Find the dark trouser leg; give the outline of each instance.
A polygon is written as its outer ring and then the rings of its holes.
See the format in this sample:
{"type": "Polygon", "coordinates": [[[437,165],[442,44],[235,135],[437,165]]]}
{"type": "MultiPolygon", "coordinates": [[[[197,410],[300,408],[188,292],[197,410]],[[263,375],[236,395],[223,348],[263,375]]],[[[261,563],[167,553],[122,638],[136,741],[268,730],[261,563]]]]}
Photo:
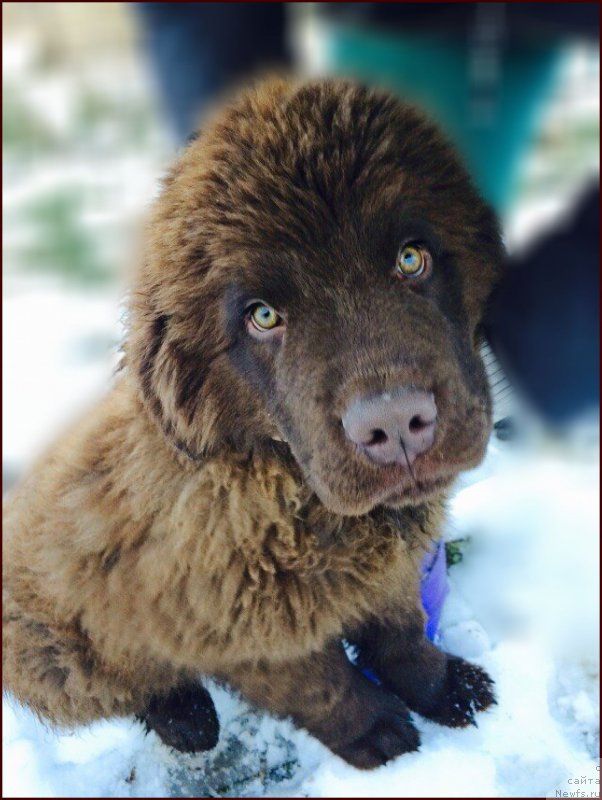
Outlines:
{"type": "Polygon", "coordinates": [[[155,3],[144,2],[130,4],[142,25],[144,43],[157,79],[162,101],[176,135],[181,145],[197,128],[200,115],[211,102],[233,83],[252,77],[257,70],[269,66],[285,66],[289,61],[285,38],[286,4],[238,3],[155,3]]]}

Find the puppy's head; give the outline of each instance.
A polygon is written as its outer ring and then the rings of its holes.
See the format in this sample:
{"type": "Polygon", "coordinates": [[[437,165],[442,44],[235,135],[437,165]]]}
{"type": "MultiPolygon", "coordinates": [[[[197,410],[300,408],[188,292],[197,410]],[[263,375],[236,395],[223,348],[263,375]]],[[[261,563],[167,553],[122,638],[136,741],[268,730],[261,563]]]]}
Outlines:
{"type": "Polygon", "coordinates": [[[483,365],[478,354],[479,323],[503,252],[496,221],[476,192],[449,145],[420,113],[387,95],[342,82],[320,81],[301,85],[275,80],[239,95],[183,154],[167,179],[149,228],[147,257],[133,295],[127,359],[138,378],[146,405],[174,444],[194,458],[228,448],[247,449],[273,437],[285,440],[307,481],[328,508],[342,514],[361,514],[380,504],[393,506],[417,502],[481,460],[490,428],[490,404],[483,365]]]}

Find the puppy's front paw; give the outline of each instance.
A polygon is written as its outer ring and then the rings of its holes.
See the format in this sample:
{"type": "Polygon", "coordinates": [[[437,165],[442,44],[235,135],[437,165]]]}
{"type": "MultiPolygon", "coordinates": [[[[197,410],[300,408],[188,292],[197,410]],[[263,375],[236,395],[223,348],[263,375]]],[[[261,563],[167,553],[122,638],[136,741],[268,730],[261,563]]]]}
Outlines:
{"type": "Polygon", "coordinates": [[[448,656],[445,686],[438,703],[426,713],[421,712],[425,716],[434,721],[450,727],[464,727],[470,724],[476,725],[475,714],[497,702],[493,692],[494,682],[483,669],[458,657],[448,656]]]}
{"type": "Polygon", "coordinates": [[[181,752],[191,753],[210,750],[217,744],[219,733],[219,723],[213,702],[207,690],[199,685],[179,687],[165,696],[157,696],[152,698],[146,710],[139,717],[148,730],[154,730],[165,744],[181,752]]]}
{"type": "Polygon", "coordinates": [[[384,712],[375,720],[370,729],[351,742],[335,750],[336,754],[352,765],[360,769],[373,769],[381,766],[390,760],[405,753],[415,751],[419,748],[420,742],[419,733],[413,724],[409,715],[401,710],[397,713],[393,710],[384,712]]]}

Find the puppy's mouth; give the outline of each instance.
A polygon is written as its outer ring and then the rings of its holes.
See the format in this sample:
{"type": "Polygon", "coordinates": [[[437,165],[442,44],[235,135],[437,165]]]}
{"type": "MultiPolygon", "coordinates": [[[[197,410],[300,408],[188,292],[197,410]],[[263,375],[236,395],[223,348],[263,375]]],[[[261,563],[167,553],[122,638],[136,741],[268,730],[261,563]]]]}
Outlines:
{"type": "Polygon", "coordinates": [[[450,487],[462,471],[474,467],[482,460],[483,452],[476,444],[469,451],[464,451],[459,458],[449,460],[434,452],[423,459],[417,459],[412,465],[394,464],[386,466],[374,466],[362,475],[356,473],[355,480],[348,475],[346,480],[336,489],[330,482],[315,474],[308,480],[324,504],[334,512],[346,516],[354,516],[366,514],[378,506],[385,506],[395,508],[422,503],[450,487]]]}
{"type": "Polygon", "coordinates": [[[411,477],[406,469],[397,466],[383,469],[378,481],[370,481],[368,485],[362,484],[356,485],[353,491],[342,495],[332,490],[327,483],[309,476],[309,482],[325,506],[335,513],[345,516],[358,516],[368,513],[378,506],[386,506],[394,508],[417,504],[425,501],[449,487],[454,481],[461,470],[455,470],[432,472],[422,472],[411,477]]]}
{"type": "Polygon", "coordinates": [[[399,506],[412,502],[421,501],[451,484],[459,472],[446,469],[433,470],[423,469],[417,465],[408,465],[393,465],[389,467],[381,468],[376,487],[371,491],[367,492],[373,505],[399,506]]]}
{"type": "Polygon", "coordinates": [[[455,480],[456,474],[446,474],[438,476],[429,476],[428,478],[418,479],[414,478],[411,483],[404,481],[402,485],[398,485],[394,489],[390,490],[383,496],[377,495],[374,505],[382,505],[394,507],[400,506],[424,500],[446,488],[455,480]]]}

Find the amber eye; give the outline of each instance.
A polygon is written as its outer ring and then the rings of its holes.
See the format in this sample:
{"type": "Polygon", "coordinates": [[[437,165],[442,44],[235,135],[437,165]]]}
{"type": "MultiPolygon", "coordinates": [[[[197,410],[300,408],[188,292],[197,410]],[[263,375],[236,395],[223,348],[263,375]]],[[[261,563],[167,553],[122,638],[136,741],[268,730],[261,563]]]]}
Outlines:
{"type": "Polygon", "coordinates": [[[269,306],[264,304],[257,304],[251,311],[250,318],[253,325],[260,331],[267,331],[276,327],[281,321],[279,316],[275,310],[269,306]]]}
{"type": "Polygon", "coordinates": [[[396,269],[397,273],[405,277],[414,278],[423,274],[429,265],[430,257],[426,250],[416,245],[406,245],[399,250],[396,265],[396,269]]]}

